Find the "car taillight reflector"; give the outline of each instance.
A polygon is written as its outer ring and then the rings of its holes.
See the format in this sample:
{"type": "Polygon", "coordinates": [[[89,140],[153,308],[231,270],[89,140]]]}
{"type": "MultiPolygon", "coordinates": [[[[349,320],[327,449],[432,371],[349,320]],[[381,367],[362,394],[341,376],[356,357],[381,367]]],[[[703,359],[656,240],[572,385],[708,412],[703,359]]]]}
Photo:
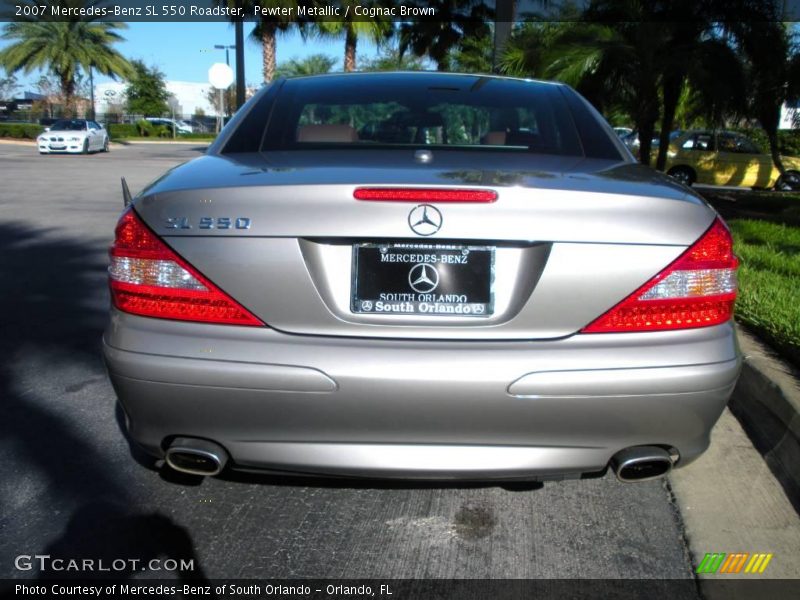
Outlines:
{"type": "Polygon", "coordinates": [[[716,219],[704,235],[670,265],[643,286],[582,330],[583,333],[598,333],[650,331],[694,328],[720,324],[732,318],[737,288],[736,270],[739,262],[733,253],[733,243],[730,233],[720,219],[716,219]]]}
{"type": "Polygon", "coordinates": [[[109,251],[110,255],[109,277],[112,301],[119,310],[143,316],[212,323],[263,326],[262,322],[207,279],[173,251],[142,222],[133,210],[129,209],[123,214],[116,228],[115,240],[109,251]]]}
{"type": "Polygon", "coordinates": [[[474,203],[490,203],[497,200],[497,193],[492,190],[409,188],[359,188],[354,191],[354,196],[357,200],[376,201],[421,202],[451,202],[474,203]]]}

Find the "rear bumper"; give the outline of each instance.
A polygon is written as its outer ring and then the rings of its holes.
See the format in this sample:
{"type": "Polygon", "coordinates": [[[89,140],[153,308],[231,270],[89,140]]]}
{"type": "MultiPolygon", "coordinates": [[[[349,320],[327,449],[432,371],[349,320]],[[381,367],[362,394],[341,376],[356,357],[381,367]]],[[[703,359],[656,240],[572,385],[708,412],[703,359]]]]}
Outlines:
{"type": "Polygon", "coordinates": [[[154,456],[163,456],[166,445],[175,435],[210,439],[226,447],[235,468],[343,475],[419,478],[507,479],[576,475],[603,470],[616,452],[632,445],[656,445],[678,449],[681,465],[689,462],[707,448],[709,435],[735,385],[741,362],[732,324],[681,332],[584,335],[548,342],[404,341],[290,335],[267,329],[190,324],[137,317],[114,311],[104,338],[104,354],[112,382],[128,418],[130,436],[154,456]]]}

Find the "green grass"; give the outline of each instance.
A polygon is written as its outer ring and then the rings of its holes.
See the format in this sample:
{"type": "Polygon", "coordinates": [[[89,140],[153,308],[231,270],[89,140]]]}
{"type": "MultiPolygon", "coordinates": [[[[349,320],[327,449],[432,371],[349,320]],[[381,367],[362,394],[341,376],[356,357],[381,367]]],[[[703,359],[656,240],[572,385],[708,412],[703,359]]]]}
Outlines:
{"type": "Polygon", "coordinates": [[[728,222],[734,235],[735,250],[741,261],[739,272],[740,287],[736,307],[736,318],[750,328],[796,364],[800,364],[800,227],[757,220],[735,219],[728,222]]]}

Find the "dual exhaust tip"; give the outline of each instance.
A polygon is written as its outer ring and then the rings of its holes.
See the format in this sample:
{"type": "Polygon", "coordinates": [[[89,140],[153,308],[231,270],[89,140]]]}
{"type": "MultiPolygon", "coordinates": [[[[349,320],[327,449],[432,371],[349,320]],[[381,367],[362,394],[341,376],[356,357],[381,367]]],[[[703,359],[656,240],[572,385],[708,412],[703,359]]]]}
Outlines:
{"type": "Polygon", "coordinates": [[[611,466],[620,482],[640,482],[655,479],[667,475],[671,470],[675,461],[671,455],[663,448],[655,446],[634,446],[618,452],[611,460],[611,466]]]}
{"type": "Polygon", "coordinates": [[[218,475],[226,466],[228,459],[228,455],[224,448],[214,442],[197,438],[176,438],[172,442],[166,452],[165,459],[167,464],[173,469],[179,472],[193,475],[206,476],[218,475]]]}
{"type": "MultiPolygon", "coordinates": [[[[174,470],[188,474],[202,476],[214,476],[222,472],[228,461],[228,455],[223,447],[211,441],[197,438],[175,438],[166,451],[166,463],[174,470]]],[[[654,479],[667,475],[673,467],[674,459],[665,449],[655,446],[635,446],[619,451],[611,460],[611,466],[620,482],[640,482],[654,479]]]]}

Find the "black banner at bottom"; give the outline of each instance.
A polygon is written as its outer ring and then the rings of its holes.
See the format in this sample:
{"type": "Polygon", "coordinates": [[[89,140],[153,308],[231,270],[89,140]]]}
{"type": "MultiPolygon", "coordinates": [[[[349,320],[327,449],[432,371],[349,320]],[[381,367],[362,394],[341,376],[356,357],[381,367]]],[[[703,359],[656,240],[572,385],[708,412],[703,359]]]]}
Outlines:
{"type": "Polygon", "coordinates": [[[33,580],[2,580],[3,596],[17,598],[156,598],[173,600],[195,598],[225,599],[247,599],[328,600],[377,598],[387,600],[489,599],[510,598],[532,600],[539,598],[579,600],[611,597],[616,600],[651,600],[655,598],[669,598],[673,600],[713,598],[767,598],[777,600],[800,598],[800,580],[741,579],[629,580],[565,579],[515,580],[473,580],[343,579],[254,579],[238,580],[228,579],[210,580],[198,579],[96,579],[33,580]]]}

